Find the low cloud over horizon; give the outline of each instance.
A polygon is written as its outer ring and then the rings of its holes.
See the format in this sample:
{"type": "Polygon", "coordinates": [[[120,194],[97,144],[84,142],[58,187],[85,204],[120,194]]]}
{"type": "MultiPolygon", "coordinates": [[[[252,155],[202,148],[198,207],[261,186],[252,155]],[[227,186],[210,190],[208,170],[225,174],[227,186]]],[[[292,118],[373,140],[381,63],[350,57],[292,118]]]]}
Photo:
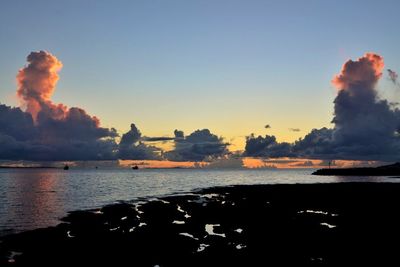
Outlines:
{"type": "MultiPolygon", "coordinates": [[[[292,143],[278,141],[274,135],[259,136],[251,135],[247,136],[245,150],[241,155],[235,154],[228,150],[229,143],[225,142],[223,137],[217,136],[208,129],[198,129],[186,136],[183,131],[175,130],[173,136],[154,137],[144,136],[133,122],[129,131],[121,135],[113,128],[103,128],[99,118],[89,115],[84,109],[77,107],[68,107],[61,103],[53,103],[52,99],[63,63],[47,51],[31,52],[27,58],[27,65],[17,72],[17,94],[21,107],[11,107],[0,103],[0,160],[31,160],[35,161],[56,160],[160,160],[201,162],[232,157],[230,161],[225,160],[224,165],[240,166],[239,157],[291,158],[302,158],[328,160],[364,160],[397,161],[400,144],[400,110],[386,100],[379,97],[376,86],[384,69],[383,57],[373,53],[368,53],[355,61],[350,60],[345,63],[340,73],[334,76],[332,84],[338,89],[334,104],[333,128],[314,129],[303,137],[292,143]],[[173,142],[174,148],[168,152],[151,144],[153,142],[173,142]]],[[[397,73],[388,69],[389,79],[397,86],[397,73]]],[[[299,132],[300,128],[288,128],[293,132],[299,132]]],[[[313,162],[307,161],[302,166],[311,166],[313,162]]],[[[272,128],[267,124],[266,129],[272,128]]]]}
{"type": "Polygon", "coordinates": [[[229,154],[227,147],[229,143],[224,143],[223,138],[211,133],[209,129],[204,129],[200,130],[197,130],[185,137],[183,131],[175,130],[175,138],[174,142],[175,148],[171,151],[165,152],[165,158],[172,161],[210,161],[216,158],[229,154]]]}

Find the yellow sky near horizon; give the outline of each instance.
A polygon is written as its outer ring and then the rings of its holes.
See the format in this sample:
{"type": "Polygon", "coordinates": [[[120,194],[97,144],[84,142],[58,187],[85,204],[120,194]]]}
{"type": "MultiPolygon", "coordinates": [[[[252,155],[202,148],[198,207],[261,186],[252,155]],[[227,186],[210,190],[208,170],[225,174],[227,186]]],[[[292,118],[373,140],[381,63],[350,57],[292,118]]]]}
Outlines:
{"type": "MultiPolygon", "coordinates": [[[[303,137],[311,131],[312,129],[332,126],[328,123],[322,123],[315,125],[311,123],[306,123],[301,127],[289,127],[295,124],[285,124],[282,122],[271,125],[271,129],[265,129],[265,125],[261,125],[252,129],[250,128],[246,128],[226,129],[226,126],[222,125],[218,128],[209,127],[210,131],[218,136],[223,138],[225,142],[229,143],[228,149],[232,152],[237,151],[243,151],[246,143],[246,137],[253,133],[257,136],[274,135],[277,139],[278,142],[287,142],[291,143],[303,137]],[[292,131],[288,128],[297,128],[301,130],[297,132],[292,131]]],[[[142,136],[155,137],[173,137],[174,128],[167,134],[163,129],[156,129],[145,127],[141,127],[141,125],[136,124],[136,125],[142,133],[142,136]]],[[[148,144],[153,145],[162,149],[165,151],[171,151],[174,147],[174,141],[162,141],[160,142],[145,142],[148,144]]],[[[198,129],[203,129],[208,127],[199,127],[191,129],[187,127],[181,128],[177,127],[176,129],[181,130],[182,128],[186,136],[198,129]]],[[[129,130],[128,128],[124,127],[119,132],[121,135],[129,130]]]]}

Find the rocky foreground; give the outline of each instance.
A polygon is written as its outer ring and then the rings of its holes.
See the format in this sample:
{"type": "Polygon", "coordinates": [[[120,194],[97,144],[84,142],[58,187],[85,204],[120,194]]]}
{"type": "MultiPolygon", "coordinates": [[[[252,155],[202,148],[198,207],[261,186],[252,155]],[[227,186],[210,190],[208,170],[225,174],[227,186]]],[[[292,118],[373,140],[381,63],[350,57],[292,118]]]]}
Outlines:
{"type": "Polygon", "coordinates": [[[72,212],[58,226],[26,232],[2,238],[0,245],[0,266],[77,266],[81,264],[117,266],[346,266],[360,266],[367,264],[374,266],[398,266],[400,259],[399,245],[400,239],[400,184],[386,183],[340,183],[334,184],[290,185],[260,185],[213,188],[182,195],[174,195],[156,199],[139,200],[131,203],[120,203],[97,210],[72,212]]]}

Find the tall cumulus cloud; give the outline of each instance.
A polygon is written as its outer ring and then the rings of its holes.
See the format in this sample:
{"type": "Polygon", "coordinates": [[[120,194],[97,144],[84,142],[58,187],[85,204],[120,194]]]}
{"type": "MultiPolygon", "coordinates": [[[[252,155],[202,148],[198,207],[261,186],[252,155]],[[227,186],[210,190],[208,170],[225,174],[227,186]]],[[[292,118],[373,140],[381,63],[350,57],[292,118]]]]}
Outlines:
{"type": "Polygon", "coordinates": [[[154,158],[155,149],[139,142],[135,139],[140,138],[140,132],[136,129],[136,137],[133,129],[123,136],[120,143],[116,142],[117,133],[115,129],[101,127],[100,121],[97,117],[89,115],[84,109],[76,107],[69,108],[65,105],[52,102],[51,98],[56,89],[56,85],[59,78],[58,72],[62,69],[62,62],[47,51],[31,52],[27,58],[27,65],[18,71],[17,78],[17,95],[21,103],[21,108],[14,108],[4,105],[0,105],[0,159],[19,160],[103,160],[116,159],[120,154],[128,158],[139,159],[146,157],[154,158]]]}
{"type": "MultiPolygon", "coordinates": [[[[63,63],[47,51],[31,52],[27,59],[27,65],[18,71],[17,78],[17,95],[22,106],[15,108],[0,104],[0,159],[21,160],[92,160],[123,159],[166,159],[180,161],[205,161],[229,156],[228,143],[207,129],[197,130],[188,135],[176,129],[173,137],[144,137],[135,124],[117,142],[119,135],[115,129],[102,127],[99,118],[89,115],[83,108],[71,107],[51,101],[63,63]],[[175,146],[171,151],[164,152],[160,149],[147,144],[147,142],[173,141],[175,146]]],[[[333,128],[314,129],[302,138],[292,143],[280,142],[273,135],[259,136],[251,135],[247,137],[245,150],[242,156],[272,157],[297,157],[327,159],[375,160],[392,161],[399,160],[400,138],[400,111],[386,100],[379,97],[376,87],[384,68],[384,62],[382,56],[372,53],[368,53],[359,59],[346,61],[339,74],[333,77],[332,84],[338,89],[334,104],[333,128]]],[[[388,72],[392,81],[397,83],[397,75],[394,71],[388,72]]],[[[289,129],[294,132],[299,129],[289,129]]]]}
{"type": "MultiPolygon", "coordinates": [[[[143,138],[141,133],[139,129],[132,123],[129,131],[122,135],[119,145],[118,150],[117,157],[120,159],[134,159],[138,160],[153,159],[161,159],[161,150],[153,146],[149,146],[143,143],[143,139],[145,142],[147,138],[143,138]]],[[[160,138],[153,138],[157,140],[160,138]]]]}
{"type": "Polygon", "coordinates": [[[244,155],[251,156],[277,157],[282,156],[333,159],[368,160],[379,160],[394,161],[399,160],[400,141],[399,137],[400,123],[400,111],[392,106],[388,101],[379,97],[376,86],[381,77],[384,66],[384,60],[379,54],[369,53],[355,61],[349,60],[344,64],[340,73],[334,76],[332,83],[338,90],[334,103],[334,116],[332,122],[335,126],[331,129],[325,128],[313,130],[304,137],[291,144],[276,142],[275,136],[248,136],[244,155]]]}

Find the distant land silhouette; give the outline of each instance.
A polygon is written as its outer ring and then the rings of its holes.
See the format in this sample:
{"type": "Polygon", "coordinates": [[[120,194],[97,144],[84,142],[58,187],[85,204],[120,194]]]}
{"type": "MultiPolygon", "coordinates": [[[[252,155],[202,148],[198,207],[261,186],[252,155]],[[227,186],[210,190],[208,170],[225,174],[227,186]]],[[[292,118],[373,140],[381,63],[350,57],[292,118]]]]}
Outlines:
{"type": "Polygon", "coordinates": [[[325,175],[330,176],[328,175],[343,176],[400,176],[400,162],[398,162],[393,164],[376,167],[349,168],[328,168],[320,169],[312,173],[314,175],[325,175]]]}

